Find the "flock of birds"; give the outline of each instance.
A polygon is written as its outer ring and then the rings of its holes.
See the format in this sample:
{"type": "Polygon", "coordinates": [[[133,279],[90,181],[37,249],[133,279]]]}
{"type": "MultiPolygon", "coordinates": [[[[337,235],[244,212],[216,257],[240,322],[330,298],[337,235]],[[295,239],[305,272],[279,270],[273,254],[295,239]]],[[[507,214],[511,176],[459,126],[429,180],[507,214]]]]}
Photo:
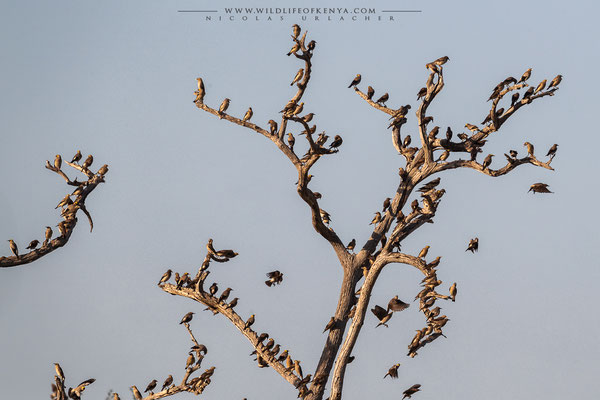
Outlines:
{"type": "MultiPolygon", "coordinates": [[[[80,196],[85,188],[86,182],[80,182],[76,180],[72,182],[77,187],[72,193],[68,193],[58,204],[55,209],[61,208],[61,216],[63,219],[57,226],[61,235],[66,237],[68,229],[73,227],[74,223],[75,215],[82,205],[80,196]],[[76,197],[74,201],[71,197],[76,197]]],[[[34,252],[41,243],[41,248],[47,247],[53,237],[53,231],[51,227],[47,226],[44,233],[44,240],[41,242],[37,239],[31,240],[25,248],[34,252]]],[[[76,154],[72,158],[70,163],[80,167],[84,171],[89,172],[89,168],[93,162],[93,156],[89,154],[82,164],[79,163],[82,158],[82,153],[78,150],[76,154]]],[[[46,168],[65,176],[61,169],[63,162],[61,155],[56,155],[53,164],[46,160],[46,168]]],[[[11,251],[18,260],[21,256],[17,243],[12,239],[8,239],[9,245],[11,251]]],[[[103,177],[109,170],[107,163],[96,172],[97,176],[103,177]]]]}

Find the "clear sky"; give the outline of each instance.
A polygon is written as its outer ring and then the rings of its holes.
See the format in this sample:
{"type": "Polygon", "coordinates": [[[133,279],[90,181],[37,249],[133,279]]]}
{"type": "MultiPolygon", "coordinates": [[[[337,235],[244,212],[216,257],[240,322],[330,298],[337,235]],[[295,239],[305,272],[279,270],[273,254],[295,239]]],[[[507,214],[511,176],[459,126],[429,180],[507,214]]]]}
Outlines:
{"type": "MultiPolygon", "coordinates": [[[[54,207],[67,191],[63,180],[43,167],[56,153],[70,158],[78,149],[111,167],[105,182],[86,201],[96,225],[91,234],[83,216],[67,246],[30,265],[0,271],[0,381],[3,399],[37,399],[49,396],[54,362],[60,362],[72,386],[91,376],[98,380],[87,389],[85,399],[103,399],[111,389],[130,399],[129,387],[172,375],[180,381],[190,341],[179,321],[187,311],[199,312],[191,323],[197,338],[210,349],[203,366],[217,366],[206,400],[295,398],[297,392],[271,369],[259,369],[248,355],[253,347],[223,317],[201,312],[201,305],[163,293],[155,284],[166,269],[194,272],[203,259],[207,238],[214,238],[216,247],[235,249],[241,254],[229,264],[213,266],[210,278],[234,289],[240,315],[256,314],[255,330],[269,332],[312,373],[326,338],[321,331],[335,310],[341,273],[332,249],[311,227],[308,209],[295,193],[296,172],[286,158],[265,138],[196,109],[192,103],[196,76],[204,77],[207,104],[217,107],[225,96],[231,99],[230,113],[241,116],[251,104],[256,122],[266,125],[294,93],[288,83],[302,64],[289,56],[291,24],[299,23],[317,43],[312,81],[305,96],[305,112],[315,112],[318,129],[344,136],[341,152],[318,162],[310,187],[323,194],[322,207],[332,215],[332,225],[345,242],[355,238],[361,246],[370,233],[369,223],[385,197],[394,194],[402,161],[391,144],[386,116],[368,106],[346,86],[358,72],[362,74],[361,89],[371,84],[378,94],[390,92],[389,106],[416,105],[416,94],[428,78],[424,64],[446,54],[450,59],[444,70],[446,87],[429,111],[442,128],[480,122],[488,110],[487,98],[497,82],[533,67],[532,82],[564,75],[559,91],[519,111],[485,147],[497,156],[492,167],[503,165],[503,153],[513,148],[524,154],[523,141],[531,141],[542,156],[554,142],[560,146],[551,171],[524,165],[506,177],[494,179],[469,170],[443,173],[441,187],[447,189],[433,225],[424,226],[403,244],[403,250],[414,255],[427,243],[431,256],[443,255],[438,275],[446,287],[457,281],[459,291],[456,303],[441,304],[450,321],[443,330],[447,336],[422,349],[415,359],[406,358],[408,342],[425,321],[416,303],[390,321],[390,328],[374,328],[377,320],[369,313],[348,370],[344,394],[346,399],[396,399],[413,383],[423,384],[415,399],[597,399],[600,322],[595,305],[599,273],[598,194],[597,82],[593,69],[598,63],[597,2],[421,1],[329,2],[329,6],[372,7],[381,10],[406,9],[422,13],[394,13],[394,21],[302,20],[296,15],[227,20],[224,7],[299,6],[290,1],[108,1],[96,2],[66,1],[4,2],[0,16],[2,55],[0,82],[0,183],[0,239],[6,256],[10,237],[23,248],[61,218],[54,207]],[[266,288],[263,274],[275,268],[285,273],[283,285],[266,288]],[[548,182],[554,195],[534,195],[526,191],[533,182],[548,182]],[[399,380],[380,379],[395,362],[400,362],[399,380]],[[474,255],[464,251],[470,238],[480,238],[480,252],[474,255]],[[210,22],[203,13],[178,13],[177,10],[217,10],[210,22]]],[[[371,303],[382,305],[397,294],[407,302],[419,291],[420,274],[410,267],[390,264],[381,276],[371,303]]],[[[416,134],[414,112],[402,131],[416,134]]]]}

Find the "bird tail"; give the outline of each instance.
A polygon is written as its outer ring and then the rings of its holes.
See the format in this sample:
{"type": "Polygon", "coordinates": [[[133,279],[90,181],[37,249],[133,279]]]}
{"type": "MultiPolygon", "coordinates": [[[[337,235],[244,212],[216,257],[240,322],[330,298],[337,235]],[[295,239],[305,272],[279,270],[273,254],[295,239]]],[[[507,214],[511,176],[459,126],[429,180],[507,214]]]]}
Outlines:
{"type": "Polygon", "coordinates": [[[273,285],[273,281],[272,283],[270,280],[266,280],[268,281],[265,281],[265,284],[270,287],[273,285]]]}

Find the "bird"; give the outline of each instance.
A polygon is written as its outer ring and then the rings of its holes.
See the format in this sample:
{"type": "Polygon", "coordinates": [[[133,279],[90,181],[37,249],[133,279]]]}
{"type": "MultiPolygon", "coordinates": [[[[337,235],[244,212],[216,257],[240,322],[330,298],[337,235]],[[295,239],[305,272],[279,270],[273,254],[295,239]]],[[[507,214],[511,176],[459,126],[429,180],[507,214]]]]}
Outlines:
{"type": "Polygon", "coordinates": [[[417,95],[417,100],[419,100],[424,97],[425,97],[427,93],[427,89],[426,87],[422,87],[419,91],[417,95]]]}
{"type": "Polygon", "coordinates": [[[409,304],[402,301],[398,299],[398,295],[397,295],[389,301],[387,309],[387,312],[391,311],[395,312],[399,311],[403,311],[409,307],[409,304]]]}
{"type": "Polygon", "coordinates": [[[376,102],[377,103],[385,104],[389,99],[389,95],[388,93],[384,93],[376,102]]]}
{"type": "Polygon", "coordinates": [[[62,163],[62,159],[60,155],[57,155],[55,156],[54,165],[57,170],[60,170],[61,168],[62,163]]]}
{"type": "Polygon", "coordinates": [[[470,240],[468,247],[465,251],[470,251],[473,253],[477,251],[478,251],[478,245],[479,241],[477,237],[475,238],[470,240]]]}
{"type": "Polygon", "coordinates": [[[375,215],[375,216],[369,225],[375,224],[375,225],[381,221],[382,217],[380,212],[376,212],[375,215]]]}
{"type": "Polygon", "coordinates": [[[330,321],[327,324],[323,332],[324,333],[329,330],[333,329],[335,326],[336,322],[334,317],[331,317],[330,321]]]}
{"type": "Polygon", "coordinates": [[[384,308],[377,305],[375,305],[375,307],[371,309],[371,312],[377,317],[380,322],[376,327],[383,325],[387,327],[387,322],[393,315],[393,311],[392,313],[388,313],[384,308]]]}
{"type": "Polygon", "coordinates": [[[179,324],[185,324],[189,323],[192,319],[194,314],[196,314],[193,312],[188,312],[188,313],[184,315],[184,316],[179,324]]]}
{"type": "Polygon", "coordinates": [[[482,164],[482,166],[484,170],[489,167],[490,163],[491,165],[492,157],[494,156],[493,154],[489,154],[484,160],[482,164]]]}
{"type": "Polygon", "coordinates": [[[85,389],[87,386],[95,382],[95,378],[91,378],[82,382],[74,389],[69,388],[69,397],[73,398],[74,399],[80,398],[81,394],[85,389]]]}
{"type": "Polygon", "coordinates": [[[389,198],[384,199],[382,212],[384,212],[390,207],[391,203],[391,198],[387,197],[389,198]]]}
{"type": "Polygon", "coordinates": [[[230,294],[233,289],[231,288],[226,288],[219,297],[218,302],[223,302],[228,298],[230,294]]]}
{"type": "Polygon", "coordinates": [[[443,57],[441,57],[432,62],[434,64],[440,66],[446,63],[449,59],[449,57],[445,56],[443,57]]]}
{"type": "Polygon", "coordinates": [[[361,82],[361,75],[359,74],[357,74],[355,78],[352,81],[348,87],[349,88],[353,86],[357,87],[356,86],[361,82]]]}
{"type": "Polygon", "coordinates": [[[453,283],[449,289],[449,290],[451,297],[452,301],[454,302],[456,297],[457,291],[457,286],[456,282],[454,283],[453,283]]]}
{"type": "Polygon", "coordinates": [[[73,157],[71,161],[71,163],[75,163],[80,161],[82,157],[82,154],[80,150],[78,150],[76,154],[73,157]]]}
{"type": "Polygon", "coordinates": [[[304,69],[302,68],[298,70],[298,71],[293,79],[293,80],[290,84],[290,86],[293,86],[293,84],[299,82],[303,77],[304,73],[304,69]]]}
{"type": "Polygon", "coordinates": [[[146,389],[145,389],[144,393],[151,391],[155,388],[157,384],[157,380],[155,379],[148,384],[146,389]]]}
{"type": "Polygon", "coordinates": [[[371,100],[375,92],[373,88],[374,87],[368,86],[367,91],[367,99],[370,100],[371,100]]]}
{"type": "Polygon", "coordinates": [[[297,375],[301,377],[303,377],[303,374],[302,369],[300,365],[300,361],[298,360],[294,360],[294,369],[297,375]]]}
{"type": "Polygon", "coordinates": [[[291,114],[291,116],[294,116],[299,114],[303,111],[304,103],[305,102],[301,102],[301,103],[297,105],[291,114]]]}
{"type": "Polygon", "coordinates": [[[293,150],[295,142],[295,138],[291,132],[289,132],[288,135],[288,144],[290,148],[290,149],[293,153],[293,150]]]}
{"type": "Polygon", "coordinates": [[[532,69],[531,67],[524,72],[522,76],[518,82],[524,82],[528,80],[530,78],[532,69]]]}
{"type": "Polygon", "coordinates": [[[231,308],[231,309],[235,307],[237,305],[239,298],[235,297],[237,298],[235,298],[228,304],[227,304],[225,308],[231,308]]]}
{"type": "Polygon", "coordinates": [[[14,255],[18,258],[19,258],[18,246],[16,244],[12,239],[10,239],[8,240],[10,249],[14,255]]]}
{"type": "Polygon", "coordinates": [[[186,364],[186,369],[191,367],[195,362],[194,354],[190,353],[187,359],[186,364]]]}
{"type": "Polygon", "coordinates": [[[221,104],[219,108],[219,115],[220,119],[222,118],[222,114],[227,110],[230,104],[230,100],[229,98],[225,98],[221,104]]]}
{"type": "Polygon", "coordinates": [[[55,369],[56,374],[59,379],[64,383],[65,377],[64,373],[61,367],[58,363],[54,363],[55,369]]]}
{"type": "Polygon", "coordinates": [[[536,94],[544,89],[546,85],[547,80],[545,79],[539,83],[534,92],[534,94],[536,94]]]}
{"type": "Polygon", "coordinates": [[[403,392],[403,396],[404,395],[402,399],[407,398],[411,398],[411,396],[420,390],[421,385],[419,384],[415,384],[408,389],[403,392]]]}
{"type": "Polygon", "coordinates": [[[251,107],[249,107],[249,108],[245,114],[242,120],[245,122],[245,121],[249,121],[252,117],[253,115],[253,111],[251,107]]]}
{"type": "Polygon", "coordinates": [[[451,140],[453,135],[453,131],[452,131],[451,127],[447,127],[446,136],[446,140],[449,141],[451,140]]]}
{"type": "Polygon", "coordinates": [[[209,293],[213,296],[217,293],[218,289],[218,286],[216,282],[212,284],[209,289],[209,293]]]}
{"type": "Polygon", "coordinates": [[[525,93],[523,95],[523,99],[528,99],[533,95],[534,89],[533,87],[529,87],[525,93]]]}
{"type": "Polygon", "coordinates": [[[398,364],[394,364],[383,377],[384,379],[388,376],[389,376],[393,379],[397,379],[398,377],[398,369],[400,365],[399,362],[398,364]]]}
{"type": "Polygon", "coordinates": [[[310,114],[306,114],[302,119],[303,121],[307,123],[311,121],[313,118],[315,114],[313,113],[308,113],[310,114]]]}
{"type": "Polygon", "coordinates": [[[546,156],[550,156],[552,157],[556,154],[557,150],[558,144],[553,144],[553,145],[549,150],[546,156]]]}
{"type": "Polygon", "coordinates": [[[173,379],[172,375],[169,375],[165,380],[164,382],[161,390],[165,390],[167,388],[173,383],[173,379]]]}
{"type": "Polygon", "coordinates": [[[348,244],[346,247],[347,250],[349,251],[353,251],[356,245],[356,240],[353,238],[348,244]]]}
{"type": "Polygon", "coordinates": [[[329,147],[329,149],[337,148],[342,145],[343,140],[341,136],[340,135],[336,135],[333,140],[329,147]]]}
{"type": "Polygon", "coordinates": [[[163,283],[167,282],[170,278],[172,273],[172,270],[170,269],[168,269],[162,276],[158,283],[159,286],[163,283]]]}
{"type": "Polygon", "coordinates": [[[531,143],[527,142],[525,142],[524,145],[525,146],[527,147],[528,154],[531,156],[535,155],[534,154],[534,147],[531,143]]]}
{"type": "Polygon", "coordinates": [[[44,244],[45,246],[50,239],[51,239],[53,232],[51,227],[47,226],[45,232],[45,239],[44,244]]]}
{"type": "Polygon", "coordinates": [[[562,80],[562,75],[559,74],[553,79],[548,87],[548,90],[559,85],[562,80]]]}
{"type": "Polygon", "coordinates": [[[429,250],[430,246],[428,245],[421,250],[418,256],[420,258],[424,259],[426,256],[429,250]]]}
{"type": "Polygon", "coordinates": [[[252,314],[245,323],[244,328],[245,329],[247,329],[252,326],[252,325],[255,321],[255,316],[256,315],[252,314]]]}
{"type": "Polygon", "coordinates": [[[113,400],[121,400],[118,394],[119,393],[113,393],[113,400]]]}
{"type": "Polygon", "coordinates": [[[142,400],[142,396],[140,392],[139,391],[136,386],[132,386],[131,388],[133,392],[134,396],[136,400],[142,400]]]}
{"type": "Polygon", "coordinates": [[[548,184],[542,183],[535,183],[531,185],[529,191],[533,191],[534,195],[536,193],[553,193],[548,188],[548,184]]]}
{"type": "Polygon", "coordinates": [[[281,283],[283,279],[283,275],[280,271],[276,270],[266,274],[269,279],[265,281],[265,284],[270,287],[275,284],[279,284],[281,283]]]}
{"type": "Polygon", "coordinates": [[[39,240],[32,240],[26,248],[27,249],[34,250],[39,244],[39,240]]]}
{"type": "Polygon", "coordinates": [[[294,38],[298,38],[298,37],[301,32],[301,28],[296,24],[295,23],[292,27],[292,31],[293,33],[292,37],[294,38]]]}
{"type": "Polygon", "coordinates": [[[291,54],[295,54],[296,52],[300,50],[300,45],[299,43],[295,43],[291,49],[287,54],[287,56],[290,56],[291,54]]]}
{"type": "Polygon", "coordinates": [[[331,219],[330,214],[325,211],[326,210],[320,209],[320,216],[323,222],[324,223],[328,225],[331,219]]]}
{"type": "Polygon", "coordinates": [[[93,161],[93,157],[90,153],[82,165],[82,168],[87,169],[92,165],[93,161]]]}
{"type": "Polygon", "coordinates": [[[518,93],[514,93],[511,98],[511,106],[515,106],[513,105],[518,101],[519,97],[519,93],[517,92],[518,93]]]}
{"type": "Polygon", "coordinates": [[[312,40],[308,43],[307,48],[309,51],[313,51],[316,45],[316,41],[314,40],[312,40]]]}
{"type": "Polygon", "coordinates": [[[422,193],[426,193],[438,186],[441,181],[441,178],[439,177],[425,184],[416,190],[422,193]]]}
{"type": "Polygon", "coordinates": [[[109,169],[107,164],[105,164],[97,171],[98,175],[103,176],[107,173],[109,169]]]}
{"type": "Polygon", "coordinates": [[[509,153],[512,158],[517,158],[518,152],[514,150],[510,150],[509,153]]]}
{"type": "Polygon", "coordinates": [[[272,119],[268,121],[268,123],[270,126],[270,131],[271,135],[274,135],[277,131],[277,123],[273,120],[272,119]]]}

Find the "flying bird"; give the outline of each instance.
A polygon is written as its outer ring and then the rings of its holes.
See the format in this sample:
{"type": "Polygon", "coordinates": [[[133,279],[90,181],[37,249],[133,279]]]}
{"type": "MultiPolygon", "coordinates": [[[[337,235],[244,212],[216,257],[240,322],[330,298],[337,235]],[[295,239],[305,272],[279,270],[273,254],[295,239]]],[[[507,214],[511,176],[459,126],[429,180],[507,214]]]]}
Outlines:
{"type": "Polygon", "coordinates": [[[385,379],[388,375],[389,376],[393,379],[397,379],[398,377],[398,369],[400,365],[399,363],[394,365],[393,365],[384,376],[383,378],[385,379]]]}
{"type": "Polygon", "coordinates": [[[533,191],[534,195],[536,193],[553,193],[548,188],[548,184],[542,183],[535,183],[531,185],[529,191],[533,191]]]}
{"type": "Polygon", "coordinates": [[[359,74],[357,74],[355,78],[352,81],[348,87],[349,88],[353,86],[354,86],[358,85],[361,81],[361,75],[359,74]]]}
{"type": "Polygon", "coordinates": [[[397,295],[389,301],[388,305],[387,312],[391,311],[396,312],[402,311],[408,308],[409,304],[402,301],[398,299],[398,295],[397,295]]]}
{"type": "Polygon", "coordinates": [[[477,237],[475,238],[470,240],[468,247],[465,251],[470,251],[473,253],[477,251],[478,251],[478,247],[479,241],[477,237]]]}
{"type": "Polygon", "coordinates": [[[420,390],[421,385],[419,384],[415,384],[408,389],[403,392],[403,396],[404,395],[402,399],[407,398],[411,398],[411,396],[420,390]]]}
{"type": "Polygon", "coordinates": [[[280,271],[276,270],[266,274],[269,279],[265,282],[266,285],[270,287],[275,284],[279,284],[281,283],[283,279],[283,275],[280,271]]]}

